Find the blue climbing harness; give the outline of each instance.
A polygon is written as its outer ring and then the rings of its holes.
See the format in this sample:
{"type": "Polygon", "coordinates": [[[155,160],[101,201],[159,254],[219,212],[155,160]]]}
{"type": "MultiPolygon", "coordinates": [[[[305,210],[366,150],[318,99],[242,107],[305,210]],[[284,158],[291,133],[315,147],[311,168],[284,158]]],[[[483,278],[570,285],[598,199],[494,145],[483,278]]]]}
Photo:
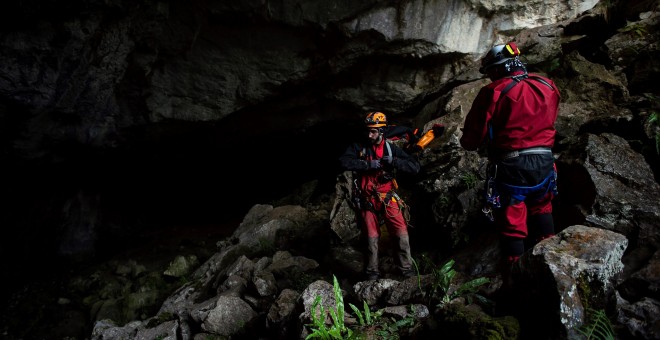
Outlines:
{"type": "Polygon", "coordinates": [[[557,176],[556,171],[552,170],[548,176],[539,184],[532,186],[516,186],[500,182],[496,180],[497,170],[497,166],[494,164],[494,172],[485,183],[485,204],[482,212],[492,221],[494,221],[493,213],[493,209],[497,209],[502,207],[510,205],[512,201],[520,202],[524,201],[529,197],[531,199],[542,199],[550,190],[555,196],[558,195],[557,180],[557,176]]]}

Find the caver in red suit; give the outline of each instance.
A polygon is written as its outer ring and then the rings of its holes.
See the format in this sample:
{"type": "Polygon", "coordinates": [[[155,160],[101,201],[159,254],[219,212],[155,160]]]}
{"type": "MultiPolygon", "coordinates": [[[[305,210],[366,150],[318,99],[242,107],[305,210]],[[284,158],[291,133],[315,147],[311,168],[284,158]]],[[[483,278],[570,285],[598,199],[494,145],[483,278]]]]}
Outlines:
{"type": "Polygon", "coordinates": [[[488,149],[490,184],[494,194],[486,199],[491,203],[494,220],[502,235],[501,241],[504,258],[512,264],[524,251],[527,238],[527,246],[554,235],[551,201],[556,194],[556,169],[552,152],[556,132],[554,127],[561,95],[552,80],[535,74],[528,74],[524,65],[519,59],[520,52],[513,42],[493,47],[482,60],[481,73],[488,75],[492,82],[481,89],[474,101],[466,118],[460,143],[466,150],[475,150],[485,143],[488,149]]]}
{"type": "Polygon", "coordinates": [[[418,160],[395,145],[387,142],[384,136],[384,129],[387,125],[386,116],[381,112],[372,112],[367,115],[365,122],[367,129],[368,140],[364,143],[355,143],[349,146],[339,159],[343,168],[354,172],[358,183],[356,197],[357,205],[361,219],[363,231],[367,240],[367,252],[365,268],[366,279],[374,280],[380,278],[379,263],[378,259],[381,219],[384,223],[396,249],[395,263],[403,277],[414,277],[407,224],[405,217],[405,204],[395,191],[397,187],[395,177],[397,171],[415,174],[419,172],[420,166],[418,160]]]}

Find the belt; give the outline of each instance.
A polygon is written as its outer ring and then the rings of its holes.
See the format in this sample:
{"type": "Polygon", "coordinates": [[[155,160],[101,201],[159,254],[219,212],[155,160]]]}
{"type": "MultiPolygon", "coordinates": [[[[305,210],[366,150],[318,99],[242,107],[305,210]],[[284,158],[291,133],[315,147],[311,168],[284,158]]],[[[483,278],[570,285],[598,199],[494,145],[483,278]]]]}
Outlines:
{"type": "Polygon", "coordinates": [[[508,159],[518,157],[522,155],[543,154],[549,153],[549,154],[553,153],[551,149],[546,147],[534,147],[532,148],[522,149],[509,152],[503,153],[498,154],[498,159],[505,160],[503,159],[508,159]]]}

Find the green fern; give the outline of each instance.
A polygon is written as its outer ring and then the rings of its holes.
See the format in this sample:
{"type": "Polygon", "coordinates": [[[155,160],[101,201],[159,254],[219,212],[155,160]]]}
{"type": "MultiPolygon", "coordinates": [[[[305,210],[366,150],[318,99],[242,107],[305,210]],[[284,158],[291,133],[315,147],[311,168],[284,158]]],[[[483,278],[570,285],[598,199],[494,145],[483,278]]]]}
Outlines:
{"type": "MultiPolygon", "coordinates": [[[[652,111],[649,115],[647,119],[647,123],[650,125],[654,125],[655,127],[655,145],[656,153],[660,155],[660,134],[658,126],[660,125],[660,113],[656,111],[652,111]]],[[[656,99],[657,101],[657,96],[656,99]]]]}
{"type": "Polygon", "coordinates": [[[479,179],[476,174],[472,173],[467,173],[462,176],[463,185],[464,184],[467,188],[468,189],[473,189],[476,185],[479,179]]]}
{"type": "Polygon", "coordinates": [[[472,303],[472,298],[476,296],[478,300],[483,301],[478,293],[479,287],[490,282],[490,279],[485,277],[480,277],[464,283],[460,286],[453,295],[453,297],[466,296],[468,303],[472,303]]]}
{"type": "Polygon", "coordinates": [[[436,285],[443,297],[442,300],[443,303],[447,303],[452,300],[449,294],[449,290],[451,286],[451,283],[457,272],[452,268],[455,262],[452,258],[442,266],[439,270],[434,272],[436,285]]]}
{"type": "MultiPolygon", "coordinates": [[[[356,315],[358,319],[359,324],[363,326],[366,324],[369,324],[365,320],[365,318],[360,310],[354,305],[350,303],[349,304],[349,305],[356,315]]],[[[365,316],[369,313],[370,316],[370,310],[366,301],[363,301],[365,312],[365,316]]],[[[370,318],[367,318],[367,320],[370,320],[370,318]]]]}
{"type": "MultiPolygon", "coordinates": [[[[450,291],[454,277],[456,276],[457,272],[452,268],[455,262],[452,258],[439,268],[432,267],[432,272],[434,280],[431,286],[431,290],[429,295],[429,299],[439,298],[440,302],[436,307],[440,307],[456,298],[463,296],[468,300],[468,303],[471,303],[474,298],[483,303],[488,303],[487,299],[477,293],[480,286],[490,282],[490,279],[483,277],[477,278],[462,284],[453,292],[450,291]]],[[[427,258],[426,258],[430,266],[434,264],[427,258]]]]}
{"type": "Polygon", "coordinates": [[[359,310],[355,305],[349,303],[349,305],[353,310],[358,318],[359,324],[362,326],[371,326],[375,324],[383,313],[383,310],[380,310],[373,314],[372,314],[367,302],[363,300],[363,307],[364,313],[359,310]]]}
{"type": "Polygon", "coordinates": [[[312,333],[307,336],[306,339],[317,338],[326,340],[335,339],[343,339],[346,334],[346,338],[350,338],[352,334],[352,330],[346,327],[344,321],[344,304],[341,289],[335,276],[333,274],[333,286],[336,304],[334,309],[329,310],[333,322],[329,329],[325,323],[325,310],[321,302],[321,297],[317,295],[311,309],[312,323],[310,326],[312,333]],[[319,307],[320,311],[317,318],[317,307],[319,307]]]}
{"type": "Polygon", "coordinates": [[[648,119],[648,123],[655,123],[660,121],[660,113],[656,112],[652,112],[649,116],[648,119]]]}
{"type": "Polygon", "coordinates": [[[587,309],[591,317],[591,321],[590,323],[579,328],[578,330],[581,334],[585,335],[588,340],[614,340],[615,338],[614,332],[611,323],[609,319],[603,310],[599,310],[587,309]]]}
{"type": "Polygon", "coordinates": [[[632,23],[628,22],[626,26],[617,30],[621,33],[625,33],[629,32],[634,34],[638,36],[639,37],[644,37],[648,33],[646,28],[644,25],[637,23],[632,23]]]}
{"type": "Polygon", "coordinates": [[[660,156],[660,96],[655,95],[650,93],[645,93],[644,95],[649,101],[650,105],[650,109],[645,121],[645,126],[649,129],[651,136],[654,140],[656,153],[660,156]]]}
{"type": "Polygon", "coordinates": [[[375,332],[379,339],[388,340],[396,340],[400,339],[399,332],[404,329],[412,328],[416,324],[415,318],[411,315],[414,315],[414,311],[412,306],[410,306],[412,312],[407,316],[400,320],[396,320],[394,317],[390,318],[389,322],[385,322],[380,329],[375,332]]]}
{"type": "MultiPolygon", "coordinates": [[[[323,306],[320,296],[316,296],[311,309],[311,313],[312,323],[306,325],[312,331],[305,339],[317,338],[327,340],[362,339],[364,334],[359,333],[365,331],[359,329],[355,331],[344,324],[344,303],[341,289],[335,276],[333,274],[333,286],[336,304],[334,309],[330,309],[329,313],[332,319],[332,325],[326,325],[326,312],[323,306]]],[[[405,318],[398,321],[394,319],[390,320],[381,319],[383,313],[382,309],[372,313],[366,301],[363,301],[363,312],[352,304],[348,303],[357,316],[360,326],[366,326],[370,329],[375,330],[375,333],[379,335],[378,339],[399,339],[399,332],[407,328],[411,328],[416,324],[414,309],[411,305],[411,313],[405,318]]]]}
{"type": "Polygon", "coordinates": [[[331,339],[331,337],[327,327],[325,323],[325,310],[321,302],[321,296],[316,296],[315,300],[312,306],[311,312],[312,320],[312,324],[308,325],[312,329],[312,333],[307,336],[306,339],[315,338],[327,339],[331,339]],[[317,318],[317,307],[320,307],[319,313],[317,318]]]}
{"type": "Polygon", "coordinates": [[[417,276],[418,287],[421,293],[422,292],[423,292],[421,284],[421,281],[420,270],[418,266],[417,261],[413,258],[411,258],[411,261],[415,268],[415,269],[417,276]]]}

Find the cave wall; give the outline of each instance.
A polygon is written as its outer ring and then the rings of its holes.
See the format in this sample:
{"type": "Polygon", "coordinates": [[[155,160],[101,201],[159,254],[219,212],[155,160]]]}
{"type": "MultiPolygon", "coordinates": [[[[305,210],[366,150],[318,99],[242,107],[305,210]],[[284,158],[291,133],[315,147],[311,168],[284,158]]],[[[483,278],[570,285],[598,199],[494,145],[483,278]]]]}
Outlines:
{"type": "MultiPolygon", "coordinates": [[[[481,78],[474,67],[480,56],[495,43],[502,42],[523,31],[572,19],[596,6],[599,1],[547,0],[531,4],[524,1],[470,1],[454,0],[389,2],[313,1],[56,1],[18,1],[2,5],[0,40],[0,118],[2,135],[0,159],[6,172],[0,217],[7,231],[2,251],[38,260],[37,248],[48,254],[80,255],[93,254],[103,239],[125,237],[139,230],[177,224],[211,223],[244,214],[251,205],[276,199],[305,181],[321,178],[330,184],[338,170],[337,156],[360,131],[359,121],[367,110],[386,111],[393,122],[420,127],[442,112],[442,96],[456,86],[481,78]]],[[[536,42],[529,45],[531,62],[536,54],[562,52],[542,50],[536,42]]]]}

